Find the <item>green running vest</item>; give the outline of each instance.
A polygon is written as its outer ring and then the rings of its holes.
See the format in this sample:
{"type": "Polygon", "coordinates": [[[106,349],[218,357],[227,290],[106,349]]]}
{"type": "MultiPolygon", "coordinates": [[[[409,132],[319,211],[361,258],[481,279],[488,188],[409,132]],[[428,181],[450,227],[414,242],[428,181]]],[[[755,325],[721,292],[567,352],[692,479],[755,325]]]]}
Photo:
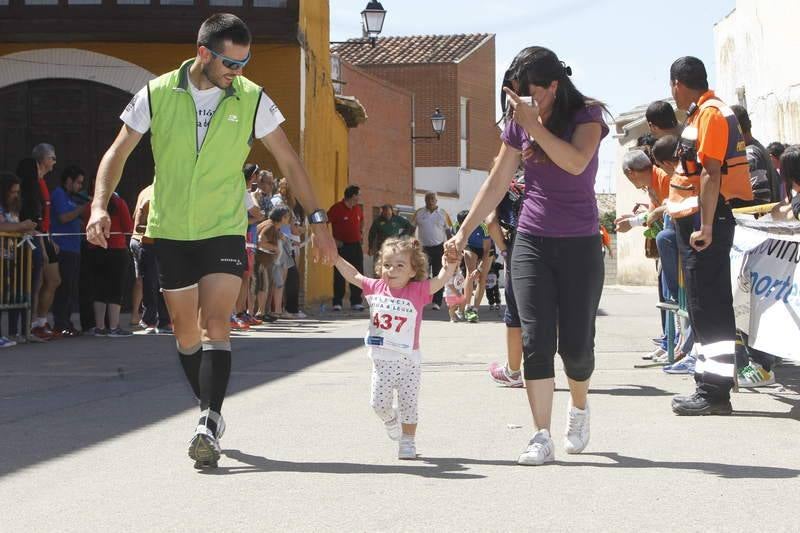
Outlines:
{"type": "Polygon", "coordinates": [[[255,116],[263,88],[238,75],[224,94],[212,118],[201,148],[197,150],[197,110],[189,88],[188,71],[195,59],[184,61],[180,68],[152,80],[148,84],[151,119],[151,143],[155,166],[154,191],[149,213],[146,236],[153,238],[180,240],[198,240],[231,235],[245,235],[247,222],[244,204],[245,184],[242,169],[252,146],[255,116]]]}

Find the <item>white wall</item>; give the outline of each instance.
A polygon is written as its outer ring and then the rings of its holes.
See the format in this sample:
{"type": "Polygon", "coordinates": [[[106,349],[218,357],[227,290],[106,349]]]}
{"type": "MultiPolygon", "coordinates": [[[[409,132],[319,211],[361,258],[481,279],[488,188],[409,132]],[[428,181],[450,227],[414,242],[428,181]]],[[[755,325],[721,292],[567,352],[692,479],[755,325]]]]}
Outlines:
{"type": "Polygon", "coordinates": [[[796,55],[800,47],[800,33],[795,26],[800,18],[800,3],[796,0],[737,0],[735,10],[714,26],[716,64],[717,94],[729,104],[741,103],[737,96],[737,88],[744,87],[746,102],[753,126],[753,134],[765,145],[773,141],[800,143],[800,70],[796,55]]]}
{"type": "MultiPolygon", "coordinates": [[[[415,188],[419,191],[434,191],[438,193],[446,193],[438,195],[438,205],[447,211],[455,223],[456,213],[462,210],[468,209],[481,186],[488,176],[489,172],[469,169],[461,169],[457,167],[418,167],[416,171],[417,183],[415,188]],[[455,193],[450,192],[453,189],[455,193]]],[[[419,208],[424,206],[424,192],[417,192],[415,196],[415,207],[419,208]]]]}

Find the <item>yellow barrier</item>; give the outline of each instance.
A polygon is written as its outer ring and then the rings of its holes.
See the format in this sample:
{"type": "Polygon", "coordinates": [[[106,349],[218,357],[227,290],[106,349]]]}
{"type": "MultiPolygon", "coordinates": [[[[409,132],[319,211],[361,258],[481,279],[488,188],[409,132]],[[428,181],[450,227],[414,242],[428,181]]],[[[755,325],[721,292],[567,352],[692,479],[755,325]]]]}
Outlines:
{"type": "Polygon", "coordinates": [[[754,206],[737,208],[732,210],[736,214],[763,215],[770,213],[774,207],[778,202],[774,203],[764,204],[754,206]]]}
{"type": "Polygon", "coordinates": [[[22,319],[22,333],[27,337],[30,333],[30,313],[32,297],[32,249],[28,242],[23,242],[23,235],[14,233],[0,233],[0,310],[19,310],[23,312],[22,319]]]}

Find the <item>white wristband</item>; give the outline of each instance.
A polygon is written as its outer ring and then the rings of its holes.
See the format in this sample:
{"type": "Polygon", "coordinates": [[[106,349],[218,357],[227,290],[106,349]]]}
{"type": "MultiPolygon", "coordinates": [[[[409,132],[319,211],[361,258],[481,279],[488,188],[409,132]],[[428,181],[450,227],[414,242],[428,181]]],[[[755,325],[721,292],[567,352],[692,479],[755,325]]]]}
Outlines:
{"type": "Polygon", "coordinates": [[[629,220],[631,227],[635,227],[642,226],[644,223],[646,219],[647,215],[647,213],[642,213],[638,215],[629,219],[629,220]]]}

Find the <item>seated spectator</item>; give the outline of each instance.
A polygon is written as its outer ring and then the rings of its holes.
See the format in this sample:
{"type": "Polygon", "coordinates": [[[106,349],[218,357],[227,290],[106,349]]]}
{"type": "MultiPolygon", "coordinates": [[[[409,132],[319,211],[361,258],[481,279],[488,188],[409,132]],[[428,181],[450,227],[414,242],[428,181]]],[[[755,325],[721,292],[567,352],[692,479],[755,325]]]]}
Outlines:
{"type": "MultiPolygon", "coordinates": [[[[19,212],[21,207],[20,190],[20,179],[12,173],[0,173],[0,232],[9,233],[23,233],[32,234],[35,230],[37,223],[29,219],[20,222],[19,212]]],[[[4,277],[1,281],[3,285],[2,294],[4,303],[9,302],[13,303],[21,299],[22,293],[21,286],[17,280],[23,279],[22,272],[22,264],[18,262],[20,255],[26,249],[17,247],[14,240],[9,239],[1,252],[2,256],[4,277]]],[[[0,330],[0,348],[7,348],[26,341],[25,335],[21,334],[20,320],[24,318],[22,310],[8,310],[9,337],[3,336],[0,330]]],[[[2,327],[2,314],[0,310],[0,327],[2,327]]]]}

